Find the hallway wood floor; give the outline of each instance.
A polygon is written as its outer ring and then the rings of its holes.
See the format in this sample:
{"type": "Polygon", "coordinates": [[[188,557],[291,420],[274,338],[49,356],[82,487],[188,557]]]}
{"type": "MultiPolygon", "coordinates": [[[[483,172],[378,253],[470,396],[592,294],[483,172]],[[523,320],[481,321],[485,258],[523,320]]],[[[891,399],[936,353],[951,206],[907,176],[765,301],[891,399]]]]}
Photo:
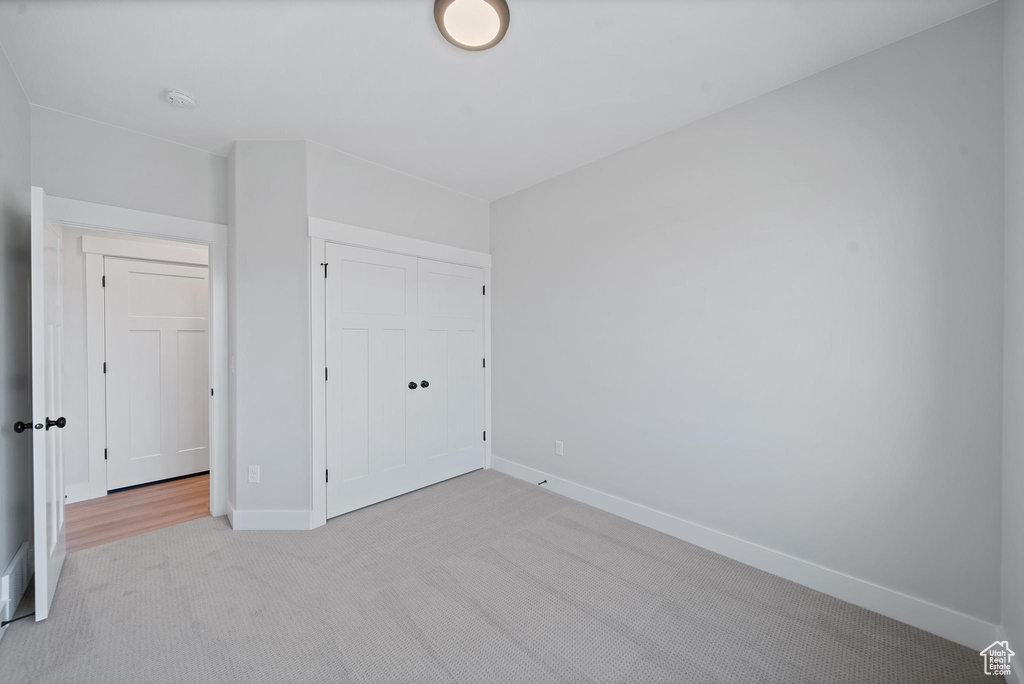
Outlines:
{"type": "Polygon", "coordinates": [[[189,477],[116,492],[103,497],[66,506],[67,552],[72,552],[178,524],[209,515],[209,497],[210,475],[206,473],[189,477]]]}

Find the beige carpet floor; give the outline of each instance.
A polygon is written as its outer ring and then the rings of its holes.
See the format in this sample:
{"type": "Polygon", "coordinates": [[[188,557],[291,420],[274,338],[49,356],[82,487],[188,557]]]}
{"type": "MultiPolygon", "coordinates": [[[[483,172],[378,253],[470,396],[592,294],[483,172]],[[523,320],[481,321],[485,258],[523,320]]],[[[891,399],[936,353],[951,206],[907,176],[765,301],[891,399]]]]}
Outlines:
{"type": "Polygon", "coordinates": [[[836,682],[995,682],[982,674],[981,658],[970,649],[492,471],[480,471],[341,517],[312,532],[233,532],[224,519],[206,518],[68,555],[50,619],[14,623],[0,643],[0,683],[102,684],[163,682],[260,684],[350,682],[777,682],[790,684],[836,682]]]}

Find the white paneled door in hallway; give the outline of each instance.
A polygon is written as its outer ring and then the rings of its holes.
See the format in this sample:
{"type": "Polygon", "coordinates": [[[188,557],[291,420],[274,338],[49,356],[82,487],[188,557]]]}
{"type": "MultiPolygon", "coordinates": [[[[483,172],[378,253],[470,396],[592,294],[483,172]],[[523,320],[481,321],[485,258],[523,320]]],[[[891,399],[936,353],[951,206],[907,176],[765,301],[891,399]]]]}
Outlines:
{"type": "Polygon", "coordinates": [[[209,470],[209,419],[208,268],[200,266],[104,257],[105,342],[107,407],[107,486],[110,490],[209,470]]]}
{"type": "Polygon", "coordinates": [[[327,518],[339,515],[484,466],[483,301],[483,269],[327,242],[324,249],[325,294],[324,298],[327,518]]]}

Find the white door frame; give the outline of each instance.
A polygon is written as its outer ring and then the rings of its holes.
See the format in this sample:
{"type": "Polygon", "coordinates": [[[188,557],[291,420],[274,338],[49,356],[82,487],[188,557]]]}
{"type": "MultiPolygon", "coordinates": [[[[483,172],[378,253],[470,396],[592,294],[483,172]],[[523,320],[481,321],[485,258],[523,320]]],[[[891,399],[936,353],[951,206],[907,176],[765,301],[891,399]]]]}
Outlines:
{"type": "MultiPolygon", "coordinates": [[[[209,327],[211,399],[210,404],[210,510],[213,517],[227,514],[228,486],[228,421],[229,387],[228,380],[227,229],[226,225],[56,197],[46,196],[47,218],[63,225],[206,245],[208,252],[210,312],[209,327]]],[[[90,498],[106,495],[106,475],[103,451],[105,444],[105,386],[102,367],[103,346],[95,340],[103,341],[103,290],[98,285],[102,276],[104,255],[154,259],[152,244],[83,236],[83,248],[86,252],[86,329],[88,344],[89,450],[90,498]]],[[[201,250],[179,247],[172,256],[174,261],[195,264],[201,250]]],[[[167,255],[156,259],[167,262],[167,255]]]]}
{"type": "Polygon", "coordinates": [[[326,482],[318,474],[326,472],[326,390],[323,370],[326,366],[326,339],[325,322],[326,288],[321,263],[325,242],[341,244],[481,268],[485,290],[483,319],[484,357],[487,361],[484,371],[484,392],[485,468],[491,468],[491,254],[483,253],[308,216],[308,229],[310,248],[311,395],[311,451],[310,458],[312,479],[311,488],[311,529],[327,524],[326,482]]]}

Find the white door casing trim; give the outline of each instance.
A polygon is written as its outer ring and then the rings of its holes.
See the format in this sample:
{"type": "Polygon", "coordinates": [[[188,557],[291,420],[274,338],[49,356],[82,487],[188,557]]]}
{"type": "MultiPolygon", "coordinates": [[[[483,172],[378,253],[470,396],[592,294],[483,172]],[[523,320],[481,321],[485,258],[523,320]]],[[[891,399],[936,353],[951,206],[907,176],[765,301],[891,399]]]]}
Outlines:
{"type": "Polygon", "coordinates": [[[491,468],[533,484],[546,480],[546,488],[562,495],[794,582],[978,650],[996,640],[997,626],[975,617],[954,610],[728,534],[501,457],[493,456],[491,468]]]}
{"type": "Polygon", "coordinates": [[[350,225],[310,216],[308,220],[308,233],[310,237],[336,243],[452,263],[489,269],[491,265],[491,255],[461,248],[350,225]]]}
{"type": "Polygon", "coordinates": [[[83,235],[81,239],[82,252],[86,254],[99,254],[105,256],[152,261],[158,261],[191,265],[209,266],[208,250],[198,247],[189,247],[173,245],[164,245],[151,243],[83,235]]]}
{"type": "MultiPolygon", "coordinates": [[[[206,245],[208,249],[210,316],[209,322],[210,380],[214,393],[210,403],[210,461],[211,471],[210,510],[213,517],[228,513],[228,411],[229,407],[227,297],[227,225],[57,197],[46,196],[46,211],[49,219],[64,225],[206,245]]],[[[148,259],[153,248],[143,243],[83,236],[83,249],[86,255],[86,329],[88,349],[89,444],[90,480],[87,498],[106,495],[106,483],[103,450],[105,443],[105,397],[103,371],[103,293],[100,284],[106,247],[118,251],[108,255],[148,259]]],[[[196,263],[202,250],[179,247],[173,257],[182,263],[196,263]]],[[[86,491],[78,486],[71,493],[81,494],[86,491]]]]}
{"type": "Polygon", "coordinates": [[[483,320],[484,353],[487,361],[484,370],[484,468],[490,467],[491,459],[491,324],[491,255],[484,253],[350,225],[310,216],[308,220],[308,232],[310,239],[310,308],[311,352],[310,359],[311,401],[310,422],[311,436],[310,471],[312,476],[310,529],[327,523],[326,481],[318,474],[326,472],[326,400],[323,370],[326,366],[326,338],[325,323],[326,289],[321,262],[324,254],[325,242],[329,242],[451,263],[482,268],[485,289],[483,320]]]}

